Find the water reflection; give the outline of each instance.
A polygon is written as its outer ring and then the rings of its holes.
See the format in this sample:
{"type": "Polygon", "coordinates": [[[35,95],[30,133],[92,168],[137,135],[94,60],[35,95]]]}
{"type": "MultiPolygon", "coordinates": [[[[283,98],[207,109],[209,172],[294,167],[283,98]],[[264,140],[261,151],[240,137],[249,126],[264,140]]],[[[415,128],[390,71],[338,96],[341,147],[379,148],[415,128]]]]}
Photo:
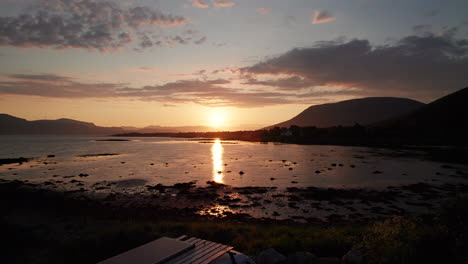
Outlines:
{"type": "Polygon", "coordinates": [[[213,165],[213,179],[214,181],[219,183],[223,183],[223,177],[224,179],[223,170],[223,147],[220,141],[220,139],[215,139],[214,143],[211,149],[213,165]]]}

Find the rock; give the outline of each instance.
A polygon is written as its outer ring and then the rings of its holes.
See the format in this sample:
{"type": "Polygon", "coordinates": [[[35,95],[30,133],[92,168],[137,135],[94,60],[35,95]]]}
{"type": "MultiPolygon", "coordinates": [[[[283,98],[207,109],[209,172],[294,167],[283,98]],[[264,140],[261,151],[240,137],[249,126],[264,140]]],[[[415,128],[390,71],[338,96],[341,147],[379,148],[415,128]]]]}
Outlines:
{"type": "Polygon", "coordinates": [[[259,253],[256,258],[256,263],[259,264],[273,264],[282,262],[286,260],[286,257],[278,252],[274,249],[273,248],[269,248],[259,253]]]}
{"type": "Polygon", "coordinates": [[[364,263],[364,258],[362,252],[359,250],[350,250],[342,257],[342,261],[345,263],[350,264],[360,264],[364,263]]]}
{"type": "Polygon", "coordinates": [[[334,257],[321,257],[323,258],[318,258],[317,264],[340,264],[341,262],[342,261],[338,258],[334,257]]]}
{"type": "Polygon", "coordinates": [[[54,155],[47,155],[48,158],[52,158],[56,156],[54,155]]]}
{"type": "Polygon", "coordinates": [[[240,171],[239,174],[242,175],[245,173],[242,171],[240,171]]]}
{"type": "Polygon", "coordinates": [[[317,259],[318,259],[313,253],[307,252],[297,252],[292,255],[288,256],[286,263],[291,264],[313,264],[317,263],[317,259]]]}

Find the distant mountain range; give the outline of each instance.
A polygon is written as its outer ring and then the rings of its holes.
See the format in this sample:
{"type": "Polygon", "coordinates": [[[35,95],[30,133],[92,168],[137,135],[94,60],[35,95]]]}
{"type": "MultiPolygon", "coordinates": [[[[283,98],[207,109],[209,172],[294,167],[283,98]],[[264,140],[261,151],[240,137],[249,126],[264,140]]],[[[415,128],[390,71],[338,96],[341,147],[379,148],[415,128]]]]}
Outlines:
{"type": "Polygon", "coordinates": [[[30,121],[5,114],[0,114],[0,134],[35,134],[44,135],[48,134],[55,135],[109,135],[117,133],[121,133],[126,131],[119,127],[101,127],[97,126],[92,123],[84,122],[70,119],[42,120],[30,121]]]}
{"type": "MultiPolygon", "coordinates": [[[[181,126],[179,127],[149,126],[141,128],[127,126],[121,127],[100,127],[92,123],[79,121],[70,119],[42,120],[31,121],[5,114],[0,114],[0,135],[23,135],[27,134],[48,135],[109,135],[127,133],[131,132],[136,133],[168,133],[191,132],[207,132],[217,130],[207,126],[181,126]]],[[[231,130],[236,128],[232,127],[231,130]]]]}
{"type": "Polygon", "coordinates": [[[356,124],[365,125],[369,125],[377,122],[394,118],[416,111],[426,104],[413,100],[404,98],[382,97],[370,97],[368,98],[354,99],[333,103],[311,106],[290,120],[276,124],[266,128],[269,129],[275,127],[289,127],[292,125],[303,127],[319,127],[321,128],[337,126],[352,126],[356,124]]]}
{"type": "MultiPolygon", "coordinates": [[[[357,124],[370,128],[374,128],[375,133],[387,137],[418,135],[435,137],[448,136],[464,137],[468,132],[468,87],[439,99],[427,105],[410,99],[387,97],[375,97],[356,99],[334,103],[311,106],[290,120],[265,128],[298,126],[324,128],[341,126],[350,127],[357,124]]],[[[210,127],[200,126],[166,127],[160,126],[149,126],[144,128],[128,127],[101,127],[94,124],[70,119],[42,120],[30,121],[5,114],[0,114],[0,134],[40,134],[63,135],[107,135],[131,133],[168,133],[191,132],[207,132],[217,130],[210,127]]]]}

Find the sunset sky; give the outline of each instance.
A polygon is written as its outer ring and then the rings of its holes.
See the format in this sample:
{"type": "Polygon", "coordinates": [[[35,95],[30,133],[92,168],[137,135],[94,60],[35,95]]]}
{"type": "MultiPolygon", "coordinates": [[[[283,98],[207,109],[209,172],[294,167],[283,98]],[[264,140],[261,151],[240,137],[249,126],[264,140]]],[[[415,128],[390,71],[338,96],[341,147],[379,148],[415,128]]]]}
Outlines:
{"type": "Polygon", "coordinates": [[[0,0],[0,112],[31,120],[42,119],[70,118],[90,122],[103,126],[137,126],[160,125],[164,126],[209,125],[220,127],[241,126],[246,129],[257,128],[289,119],[311,105],[369,96],[385,96],[404,97],[427,102],[468,86],[468,1],[464,0],[257,0],[144,0],[124,1],[102,0],[0,0]]]}

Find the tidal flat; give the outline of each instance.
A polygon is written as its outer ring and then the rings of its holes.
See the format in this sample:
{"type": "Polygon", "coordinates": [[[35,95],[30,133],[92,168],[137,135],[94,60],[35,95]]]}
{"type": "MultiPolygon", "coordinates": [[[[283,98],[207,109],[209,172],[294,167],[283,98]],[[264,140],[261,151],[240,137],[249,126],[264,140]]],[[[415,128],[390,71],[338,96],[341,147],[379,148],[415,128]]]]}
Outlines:
{"type": "Polygon", "coordinates": [[[0,167],[0,179],[7,181],[17,181],[39,189],[70,193],[113,205],[131,207],[161,207],[175,209],[186,209],[198,215],[221,218],[231,217],[269,221],[290,221],[300,223],[370,222],[394,216],[411,215],[417,216],[430,214],[437,210],[443,200],[466,191],[468,184],[468,168],[466,164],[435,160],[424,148],[395,149],[341,146],[319,146],[284,144],[265,144],[237,141],[160,138],[134,138],[130,141],[103,141],[95,137],[62,137],[19,136],[15,137],[3,137],[0,158],[5,161],[0,167]]]}
{"type": "MultiPolygon", "coordinates": [[[[451,222],[441,223],[447,202],[468,193],[468,165],[458,159],[452,160],[421,147],[387,148],[269,144],[211,139],[134,138],[130,141],[101,141],[96,137],[18,137],[2,137],[0,173],[1,205],[3,213],[1,223],[7,231],[4,237],[9,246],[6,259],[21,263],[93,263],[162,236],[178,236],[186,234],[232,245],[247,254],[254,255],[267,248],[273,247],[286,254],[303,250],[312,251],[319,256],[339,258],[349,250],[359,246],[370,257],[381,243],[379,239],[391,239],[386,232],[399,236],[398,243],[424,243],[446,257],[455,258],[464,254],[448,252],[458,247],[460,227],[451,222]],[[87,255],[71,261],[66,257],[82,255],[80,250],[86,250],[87,255]]],[[[437,256],[424,254],[415,249],[416,259],[440,260],[437,256]]],[[[392,255],[398,255],[408,247],[404,245],[401,249],[397,244],[392,255]]],[[[457,208],[448,210],[448,215],[465,211],[457,208]]],[[[452,219],[464,219],[457,215],[452,219]]]]}

